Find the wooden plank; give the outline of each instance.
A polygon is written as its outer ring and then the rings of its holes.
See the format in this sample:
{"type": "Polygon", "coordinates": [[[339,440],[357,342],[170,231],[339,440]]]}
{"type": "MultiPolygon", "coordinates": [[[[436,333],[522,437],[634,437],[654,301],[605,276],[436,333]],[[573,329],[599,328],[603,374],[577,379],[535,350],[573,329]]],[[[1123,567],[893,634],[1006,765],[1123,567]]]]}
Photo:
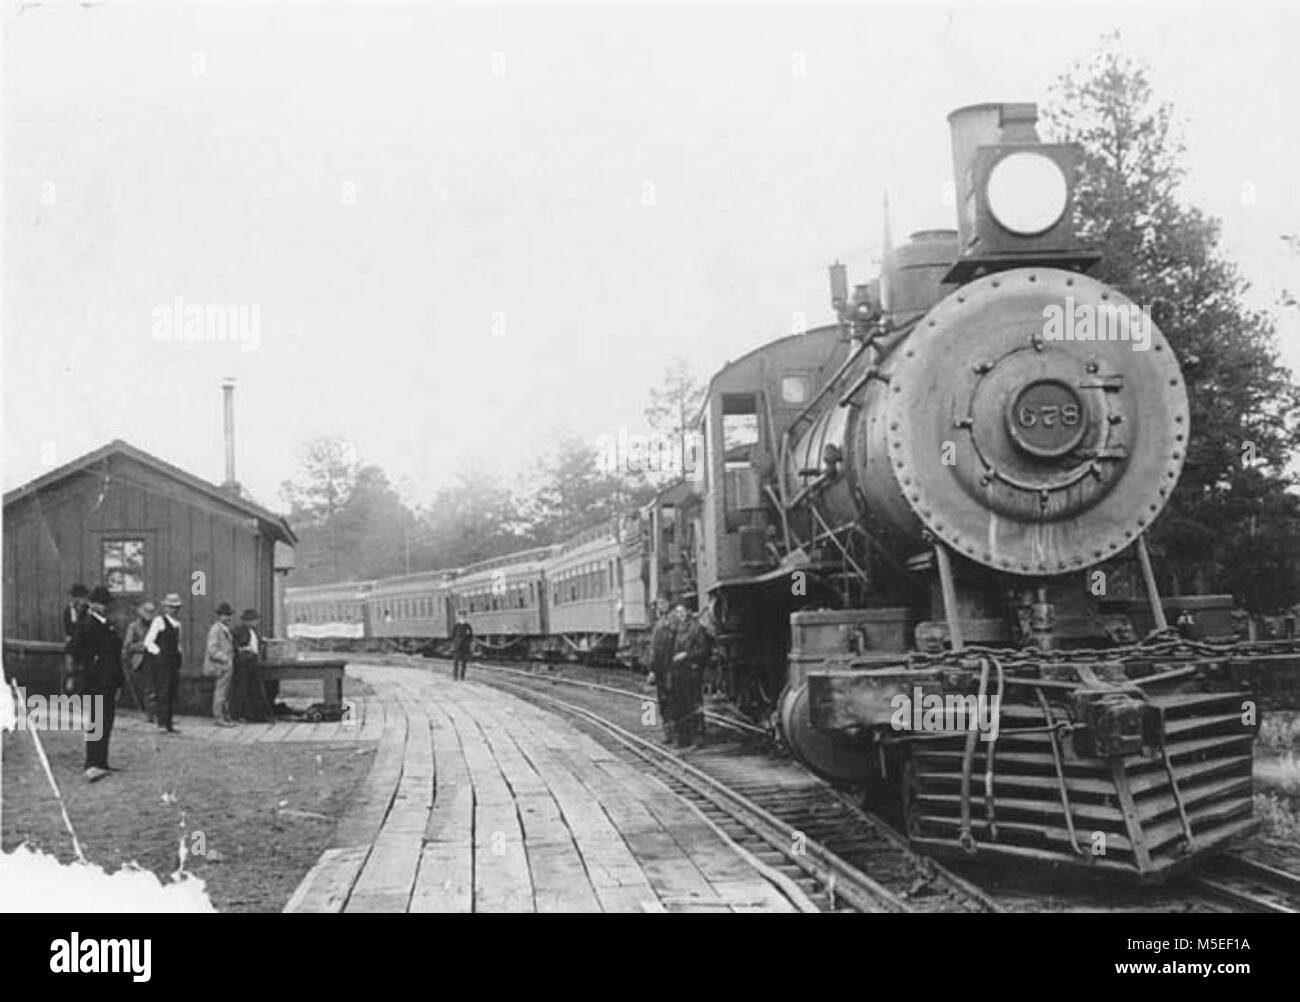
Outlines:
{"type": "Polygon", "coordinates": [[[293,724],[288,731],[283,734],[281,741],[294,743],[315,740],[320,724],[307,721],[298,721],[293,724]]]}
{"type": "Polygon", "coordinates": [[[327,849],[302,881],[284,908],[284,912],[321,912],[336,913],[341,912],[371,848],[367,845],[327,849]]]}
{"type": "Polygon", "coordinates": [[[368,700],[366,718],[362,726],[360,736],[361,740],[380,740],[386,725],[386,710],[382,699],[368,700]]]}
{"type": "Polygon", "coordinates": [[[520,797],[516,804],[525,842],[529,847],[553,844],[570,846],[573,842],[572,834],[562,818],[558,804],[548,792],[520,797]]]}
{"type": "Polygon", "coordinates": [[[295,726],[294,722],[277,720],[274,724],[270,725],[254,739],[258,743],[276,743],[283,740],[284,736],[295,726]]]}
{"type": "Polygon", "coordinates": [[[238,733],[234,739],[234,743],[241,744],[253,743],[261,739],[270,728],[274,725],[270,723],[246,723],[237,729],[238,733]]]}
{"type": "Polygon", "coordinates": [[[228,727],[220,727],[213,720],[209,719],[202,725],[208,732],[210,740],[225,743],[234,743],[242,730],[242,726],[228,727]]]}
{"type": "Polygon", "coordinates": [[[668,832],[640,833],[625,836],[627,843],[650,883],[661,897],[687,898],[705,900],[716,900],[718,896],[709,883],[691,861],[683,856],[681,848],[668,832]]]}
{"type": "Polygon", "coordinates": [[[422,838],[423,826],[415,833],[392,829],[386,824],[376,841],[347,903],[347,912],[406,912],[420,863],[423,846],[422,838]]]}
{"type": "MultiPolygon", "coordinates": [[[[583,863],[586,881],[592,886],[603,911],[643,911],[645,905],[658,900],[648,878],[614,824],[597,805],[591,791],[570,774],[559,758],[531,744],[532,731],[522,727],[515,735],[523,752],[529,755],[541,775],[545,776],[583,863]]],[[[647,823],[657,828],[657,824],[648,812],[642,812],[647,823]]],[[[521,803],[521,812],[526,827],[530,817],[521,803]]]]}
{"type": "Polygon", "coordinates": [[[474,855],[474,908],[475,912],[500,913],[534,912],[533,887],[526,854],[521,843],[516,841],[495,852],[491,846],[476,845],[474,855]]]}
{"type": "Polygon", "coordinates": [[[713,882],[714,889],[732,912],[795,912],[795,907],[777,889],[765,880],[760,878],[734,882],[718,881],[713,882]]]}
{"type": "Polygon", "coordinates": [[[523,834],[513,799],[483,801],[479,796],[480,774],[474,774],[475,801],[474,848],[475,911],[492,912],[534,912],[533,887],[523,840],[523,834]]]}
{"type": "Polygon", "coordinates": [[[660,911],[664,910],[653,890],[646,881],[641,884],[633,886],[595,887],[595,892],[603,912],[610,913],[643,913],[649,911],[660,911]]]}
{"type": "Polygon", "coordinates": [[[473,848],[468,838],[462,841],[432,843],[424,847],[409,907],[411,913],[466,913],[473,910],[473,848]]]}
{"type": "Polygon", "coordinates": [[[572,840],[567,842],[536,845],[526,842],[529,870],[533,883],[535,908],[538,913],[585,913],[602,911],[601,905],[591,885],[587,880],[582,860],[572,840]]]}
{"type": "Polygon", "coordinates": [[[445,786],[440,783],[435,803],[430,813],[424,834],[427,843],[444,842],[469,844],[473,841],[475,812],[473,790],[470,785],[445,786]]]}
{"type": "Polygon", "coordinates": [[[336,845],[371,844],[376,838],[394,798],[400,779],[406,744],[405,717],[386,734],[386,739],[381,741],[374,761],[360,794],[348,807],[338,825],[334,837],[336,845]]]}

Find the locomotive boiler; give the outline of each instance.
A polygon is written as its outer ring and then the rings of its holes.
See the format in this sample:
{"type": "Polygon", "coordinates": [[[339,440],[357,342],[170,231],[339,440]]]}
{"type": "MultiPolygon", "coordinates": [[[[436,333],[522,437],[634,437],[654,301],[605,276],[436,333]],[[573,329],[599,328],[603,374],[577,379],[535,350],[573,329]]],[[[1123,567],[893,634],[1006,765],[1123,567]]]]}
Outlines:
{"type": "Polygon", "coordinates": [[[959,228],[919,233],[886,257],[878,280],[850,291],[843,266],[832,266],[832,296],[839,322],[774,342],[725,367],[711,382],[700,419],[705,459],[695,498],[693,583],[714,621],[727,687],[742,706],[775,702],[781,731],[795,754],[828,778],[860,784],[895,803],[915,844],[937,853],[1034,859],[1158,879],[1254,826],[1251,772],[1261,678],[1295,650],[1249,648],[1233,638],[1230,599],[1161,597],[1144,537],[1178,481],[1190,432],[1188,399],[1176,357],[1146,309],[1087,274],[1100,257],[1075,238],[1076,147],[1039,141],[1031,104],[984,104],[950,115],[959,228]]]}

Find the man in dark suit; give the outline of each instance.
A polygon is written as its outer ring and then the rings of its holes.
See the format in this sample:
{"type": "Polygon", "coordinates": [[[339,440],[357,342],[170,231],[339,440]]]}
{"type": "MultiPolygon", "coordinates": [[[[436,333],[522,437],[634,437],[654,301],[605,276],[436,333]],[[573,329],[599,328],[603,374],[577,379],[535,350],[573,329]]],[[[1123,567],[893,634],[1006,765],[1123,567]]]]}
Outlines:
{"type": "Polygon", "coordinates": [[[671,661],[674,652],[677,621],[671,613],[669,598],[661,595],[656,601],[656,618],[650,641],[650,673],[656,688],[658,711],[666,744],[672,745],[676,742],[675,713],[670,686],[671,661]]]}
{"type": "Polygon", "coordinates": [[[235,720],[260,722],[270,719],[267,715],[270,707],[267,694],[263,686],[259,667],[262,653],[262,641],[258,633],[260,616],[256,609],[244,609],[238,623],[233,626],[231,631],[234,650],[234,680],[232,686],[232,714],[235,720]]]}
{"type": "Polygon", "coordinates": [[[78,625],[71,642],[71,653],[77,669],[78,693],[81,697],[86,736],[85,778],[90,782],[95,782],[110,774],[108,763],[109,744],[114,721],[117,690],[124,684],[121,660],[122,641],[115,628],[106,618],[107,609],[113,600],[107,588],[99,586],[90,592],[88,614],[78,625]]]}
{"type": "Polygon", "coordinates": [[[71,694],[76,691],[77,685],[75,677],[76,667],[72,654],[72,642],[78,628],[87,618],[88,599],[89,593],[84,584],[76,583],[70,589],[68,604],[64,606],[61,612],[61,623],[65,639],[64,671],[61,687],[64,693],[71,694]]]}
{"type": "Polygon", "coordinates": [[[680,602],[673,611],[678,625],[675,632],[670,672],[670,686],[677,740],[682,747],[692,746],[699,747],[705,743],[702,681],[710,653],[711,639],[697,616],[692,616],[680,602]]]}
{"type": "Polygon", "coordinates": [[[460,610],[458,614],[458,620],[453,626],[451,638],[454,652],[453,673],[453,679],[464,679],[468,660],[472,651],[473,628],[468,621],[466,610],[460,610]]]}

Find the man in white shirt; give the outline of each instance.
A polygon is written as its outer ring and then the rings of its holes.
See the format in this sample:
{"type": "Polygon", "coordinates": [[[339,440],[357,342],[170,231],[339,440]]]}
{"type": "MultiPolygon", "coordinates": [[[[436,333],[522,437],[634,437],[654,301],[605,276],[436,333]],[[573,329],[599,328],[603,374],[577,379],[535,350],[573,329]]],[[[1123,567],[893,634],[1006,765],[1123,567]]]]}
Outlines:
{"type": "Polygon", "coordinates": [[[151,710],[160,733],[180,733],[173,725],[173,711],[182,660],[181,625],[178,616],[182,601],[177,593],[169,593],[162,601],[163,612],[154,618],[144,640],[145,659],[143,669],[148,679],[147,687],[151,696],[151,710]]]}

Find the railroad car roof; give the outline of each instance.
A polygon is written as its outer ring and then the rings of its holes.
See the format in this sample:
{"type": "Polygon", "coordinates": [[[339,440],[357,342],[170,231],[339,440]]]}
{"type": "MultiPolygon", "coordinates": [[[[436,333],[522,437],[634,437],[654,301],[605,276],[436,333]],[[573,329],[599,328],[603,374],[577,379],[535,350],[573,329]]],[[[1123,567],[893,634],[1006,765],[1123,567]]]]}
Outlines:
{"type": "Polygon", "coordinates": [[[452,585],[455,572],[443,571],[441,572],[428,572],[378,580],[371,590],[371,595],[376,596],[393,593],[401,593],[436,586],[446,588],[452,585]]]}
{"type": "Polygon", "coordinates": [[[544,546],[500,556],[474,564],[462,569],[458,579],[471,577],[486,571],[518,565],[532,564],[543,560],[554,551],[554,546],[544,546]]]}
{"type": "Polygon", "coordinates": [[[285,592],[286,601],[291,598],[305,599],[341,596],[352,597],[358,597],[368,592],[373,587],[374,581],[355,581],[292,587],[286,587],[285,592]]]}
{"type": "Polygon", "coordinates": [[[555,548],[555,556],[599,540],[617,538],[617,534],[613,525],[608,521],[602,521],[601,523],[591,526],[556,544],[555,548]]]}

